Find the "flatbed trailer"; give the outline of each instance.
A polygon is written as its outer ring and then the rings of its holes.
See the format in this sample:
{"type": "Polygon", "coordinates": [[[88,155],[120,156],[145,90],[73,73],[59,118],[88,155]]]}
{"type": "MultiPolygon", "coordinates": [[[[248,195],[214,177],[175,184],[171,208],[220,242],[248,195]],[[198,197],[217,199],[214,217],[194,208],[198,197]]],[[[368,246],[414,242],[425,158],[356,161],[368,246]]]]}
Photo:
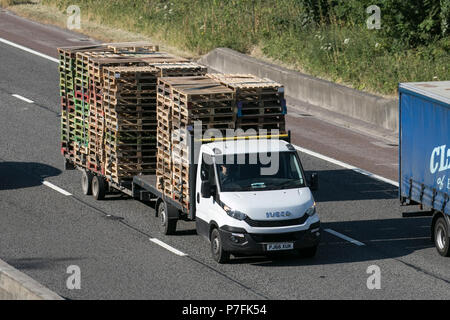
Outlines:
{"type": "MultiPolygon", "coordinates": [[[[232,140],[246,140],[268,138],[273,138],[282,139],[290,143],[290,130],[286,133],[277,135],[247,136],[242,136],[223,138],[215,138],[194,140],[194,134],[188,133],[188,145],[190,150],[194,150],[190,153],[189,172],[189,198],[189,208],[184,207],[181,203],[167,196],[157,188],[158,183],[156,174],[148,175],[140,174],[132,177],[132,180],[127,180],[117,183],[105,176],[93,171],[88,168],[81,167],[71,162],[69,158],[65,157],[65,170],[77,169],[83,173],[83,180],[86,175],[87,177],[86,183],[91,184],[94,177],[99,177],[103,179],[104,184],[103,186],[104,190],[97,190],[104,194],[99,198],[95,190],[93,191],[95,199],[102,199],[104,195],[108,191],[116,190],[125,194],[137,200],[147,202],[156,202],[155,209],[163,201],[166,205],[165,211],[167,214],[167,218],[175,225],[177,220],[195,221],[195,212],[196,194],[195,190],[197,165],[196,161],[199,155],[199,145],[210,142],[232,140]]],[[[161,230],[166,234],[173,233],[174,230],[161,230]]],[[[158,217],[158,210],[156,214],[158,217]]]]}

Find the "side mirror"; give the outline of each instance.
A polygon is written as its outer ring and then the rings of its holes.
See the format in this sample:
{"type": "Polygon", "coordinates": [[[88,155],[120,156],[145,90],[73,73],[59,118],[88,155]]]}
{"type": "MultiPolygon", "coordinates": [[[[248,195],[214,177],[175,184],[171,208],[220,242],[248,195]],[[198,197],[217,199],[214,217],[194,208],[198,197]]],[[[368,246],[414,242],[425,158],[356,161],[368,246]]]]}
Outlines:
{"type": "Polygon", "coordinates": [[[317,191],[319,188],[319,184],[318,173],[316,172],[314,172],[309,175],[308,184],[308,185],[312,192],[313,191],[317,191]]]}
{"type": "Polygon", "coordinates": [[[202,181],[201,186],[201,194],[202,198],[209,198],[215,194],[215,186],[211,186],[210,182],[206,180],[207,181],[202,181]]]}

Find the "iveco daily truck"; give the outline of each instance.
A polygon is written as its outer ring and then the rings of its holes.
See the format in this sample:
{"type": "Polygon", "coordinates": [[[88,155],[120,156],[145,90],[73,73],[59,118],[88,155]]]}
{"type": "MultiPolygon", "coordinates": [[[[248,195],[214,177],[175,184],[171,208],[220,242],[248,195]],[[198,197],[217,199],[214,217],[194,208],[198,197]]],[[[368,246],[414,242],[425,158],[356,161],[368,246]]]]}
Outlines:
{"type": "Polygon", "coordinates": [[[158,190],[156,175],[136,175],[129,185],[119,185],[109,182],[103,177],[82,168],[82,188],[86,191],[90,182],[94,196],[110,188],[115,188],[139,200],[154,202],[156,214],[159,218],[161,230],[165,234],[174,234],[178,220],[195,220],[197,233],[209,241],[213,258],[220,263],[226,262],[231,255],[263,255],[278,251],[294,251],[305,257],[315,256],[320,237],[320,222],[311,190],[317,189],[318,183],[317,172],[306,176],[296,150],[289,142],[289,134],[258,136],[242,136],[194,140],[194,135],[188,135],[190,160],[189,171],[189,208],[187,209],[174,199],[167,197],[158,190]]]}
{"type": "Polygon", "coordinates": [[[450,256],[450,196],[450,81],[434,82],[400,83],[399,88],[400,110],[400,175],[400,199],[403,204],[418,204],[432,209],[433,216],[431,226],[431,234],[437,250],[443,256],[450,256]]]}

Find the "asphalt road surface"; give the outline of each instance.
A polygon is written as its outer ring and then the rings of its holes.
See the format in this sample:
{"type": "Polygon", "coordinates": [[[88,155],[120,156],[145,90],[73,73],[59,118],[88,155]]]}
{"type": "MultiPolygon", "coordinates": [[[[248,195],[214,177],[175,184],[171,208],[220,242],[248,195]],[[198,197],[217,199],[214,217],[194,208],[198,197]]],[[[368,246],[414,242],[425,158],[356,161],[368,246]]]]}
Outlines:
{"type": "MultiPolygon", "coordinates": [[[[235,258],[227,265],[219,265],[212,260],[208,243],[195,234],[195,223],[181,222],[176,236],[163,236],[158,232],[153,207],[120,195],[112,195],[102,202],[81,194],[79,171],[63,171],[63,160],[59,150],[60,134],[60,114],[57,63],[0,42],[0,258],[66,298],[77,299],[450,299],[450,260],[438,255],[430,239],[430,217],[402,218],[402,212],[418,210],[413,207],[401,207],[397,198],[397,188],[391,184],[382,182],[305,153],[299,153],[305,169],[319,172],[320,188],[315,194],[322,223],[322,242],[314,259],[302,259],[288,255],[276,258],[259,257],[235,258]],[[72,265],[79,266],[81,271],[81,290],[67,290],[67,268],[72,265]],[[367,286],[368,266],[377,265],[381,272],[381,289],[370,290],[367,286]],[[169,250],[156,242],[171,246],[169,250]]],[[[292,143],[396,181],[396,147],[388,145],[383,141],[342,128],[316,118],[297,114],[287,119],[294,135],[292,143]]],[[[43,26],[0,12],[0,37],[55,57],[57,46],[79,44],[80,36],[53,27],[43,26]]]]}

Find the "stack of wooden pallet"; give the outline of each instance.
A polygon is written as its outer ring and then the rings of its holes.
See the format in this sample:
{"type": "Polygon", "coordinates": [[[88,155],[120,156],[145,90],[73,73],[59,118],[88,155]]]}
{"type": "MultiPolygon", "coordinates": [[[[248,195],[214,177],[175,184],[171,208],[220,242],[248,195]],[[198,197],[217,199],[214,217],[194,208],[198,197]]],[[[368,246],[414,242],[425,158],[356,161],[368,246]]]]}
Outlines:
{"type": "Polygon", "coordinates": [[[146,43],[113,43],[95,46],[60,48],[60,86],[62,111],[61,126],[62,154],[76,165],[107,177],[109,181],[119,183],[138,173],[154,173],[156,165],[156,99],[157,77],[206,75],[206,68],[182,58],[163,52],[157,52],[158,46],[146,43]]]}
{"type": "Polygon", "coordinates": [[[285,133],[285,125],[286,103],[284,97],[284,86],[269,79],[259,78],[250,74],[217,74],[208,74],[209,77],[234,90],[236,97],[236,128],[247,129],[257,129],[278,130],[285,133]]]}
{"type": "Polygon", "coordinates": [[[104,84],[103,93],[105,124],[105,156],[106,176],[116,183],[140,173],[145,174],[154,174],[156,170],[156,91],[158,70],[150,66],[127,66],[123,67],[107,67],[103,69],[104,84]]]}
{"type": "Polygon", "coordinates": [[[77,53],[82,52],[86,52],[97,53],[111,51],[104,45],[99,45],[95,46],[86,46],[63,48],[58,48],[60,64],[60,86],[61,108],[61,153],[75,162],[81,162],[80,157],[74,157],[82,152],[88,153],[85,149],[86,145],[86,133],[88,129],[85,123],[86,115],[89,109],[87,105],[86,96],[80,90],[76,90],[77,64],[77,53]]]}
{"type": "Polygon", "coordinates": [[[233,129],[235,125],[235,117],[234,108],[235,98],[234,91],[221,84],[217,81],[205,76],[196,76],[194,77],[182,77],[160,78],[158,82],[158,97],[157,106],[158,128],[157,178],[159,190],[181,203],[187,208],[189,207],[189,161],[188,144],[186,132],[197,121],[201,121],[202,131],[210,128],[219,129],[233,129]]]}

